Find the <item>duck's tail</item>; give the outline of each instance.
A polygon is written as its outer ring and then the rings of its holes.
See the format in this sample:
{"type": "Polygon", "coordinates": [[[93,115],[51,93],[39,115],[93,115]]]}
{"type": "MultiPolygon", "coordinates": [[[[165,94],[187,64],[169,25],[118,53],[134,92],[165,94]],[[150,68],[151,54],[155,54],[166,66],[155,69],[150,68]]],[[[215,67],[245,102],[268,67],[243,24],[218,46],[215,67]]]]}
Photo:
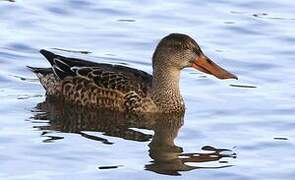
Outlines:
{"type": "Polygon", "coordinates": [[[55,85],[57,82],[56,76],[55,76],[52,68],[42,68],[27,66],[32,72],[36,74],[36,75],[40,81],[40,82],[46,91],[46,94],[49,95],[53,95],[57,94],[57,90],[54,88],[56,87],[55,85]]]}
{"type": "MultiPolygon", "coordinates": [[[[43,68],[35,67],[27,66],[27,68],[28,68],[33,72],[38,75],[39,74],[43,75],[43,76],[53,73],[53,69],[51,67],[49,68],[43,68]]],[[[40,52],[49,62],[52,66],[54,63],[54,58],[58,57],[57,56],[57,55],[49,51],[42,49],[41,48],[40,52]]]]}
{"type": "Polygon", "coordinates": [[[43,76],[46,75],[53,73],[53,72],[52,68],[41,68],[28,66],[26,67],[28,68],[33,72],[36,74],[42,74],[43,76]]]}

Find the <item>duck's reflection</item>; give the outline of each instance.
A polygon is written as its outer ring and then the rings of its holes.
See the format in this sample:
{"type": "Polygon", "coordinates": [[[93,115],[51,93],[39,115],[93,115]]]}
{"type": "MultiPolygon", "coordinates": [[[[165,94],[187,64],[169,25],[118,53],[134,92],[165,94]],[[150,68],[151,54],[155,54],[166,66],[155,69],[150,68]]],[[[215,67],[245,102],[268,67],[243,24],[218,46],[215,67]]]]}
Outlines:
{"type": "Polygon", "coordinates": [[[114,144],[107,139],[107,136],[119,137],[128,140],[144,142],[152,140],[149,144],[149,155],[153,160],[147,166],[146,164],[144,169],[158,173],[170,175],[180,175],[179,171],[187,171],[200,168],[219,168],[231,166],[226,160],[220,160],[223,158],[235,158],[235,154],[231,151],[226,149],[218,149],[209,146],[205,146],[201,149],[209,152],[203,153],[183,153],[182,147],[175,146],[174,141],[183,123],[183,114],[165,115],[133,115],[121,113],[117,113],[106,111],[96,111],[74,107],[52,99],[47,99],[45,101],[37,105],[35,114],[31,121],[34,123],[34,128],[39,128],[42,132],[42,136],[47,137],[46,142],[50,142],[61,139],[64,137],[50,136],[47,132],[54,131],[58,131],[68,133],[76,133],[86,138],[106,144],[114,144]],[[146,129],[154,131],[154,135],[146,134],[135,129],[146,129]],[[102,137],[91,135],[89,131],[101,132],[103,133],[102,137]],[[207,166],[201,166],[205,162],[214,162],[215,165],[207,166]],[[39,123],[43,121],[49,123],[39,123]]]}

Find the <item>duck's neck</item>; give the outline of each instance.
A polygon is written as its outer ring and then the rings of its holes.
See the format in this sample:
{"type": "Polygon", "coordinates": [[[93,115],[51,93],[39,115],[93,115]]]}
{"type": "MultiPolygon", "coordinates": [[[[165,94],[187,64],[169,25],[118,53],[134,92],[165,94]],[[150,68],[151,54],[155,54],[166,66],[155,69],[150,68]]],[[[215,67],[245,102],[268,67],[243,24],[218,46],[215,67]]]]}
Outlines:
{"type": "Polygon", "coordinates": [[[162,68],[154,67],[153,73],[152,90],[152,96],[153,100],[159,109],[164,112],[183,112],[184,110],[184,103],[182,97],[180,93],[179,84],[180,74],[180,70],[175,69],[167,67],[168,68],[162,68]]]}

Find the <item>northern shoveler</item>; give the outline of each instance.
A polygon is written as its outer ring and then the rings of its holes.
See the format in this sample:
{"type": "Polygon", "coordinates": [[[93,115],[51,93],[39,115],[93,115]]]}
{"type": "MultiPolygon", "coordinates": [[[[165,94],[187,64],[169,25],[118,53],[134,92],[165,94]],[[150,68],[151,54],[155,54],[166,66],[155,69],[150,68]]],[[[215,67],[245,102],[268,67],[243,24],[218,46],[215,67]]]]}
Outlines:
{"type": "Polygon", "coordinates": [[[163,38],[157,46],[152,58],[153,76],[143,71],[124,66],[99,63],[92,62],[74,58],[67,58],[42,49],[40,53],[45,56],[50,63],[52,67],[48,68],[41,68],[29,67],[37,76],[45,89],[48,96],[52,96],[63,99],[68,102],[86,107],[103,109],[104,108],[117,111],[136,112],[158,112],[162,113],[185,112],[184,103],[179,88],[179,82],[181,70],[188,67],[192,67],[207,74],[211,74],[220,79],[236,79],[238,77],[220,67],[207,57],[203,53],[197,43],[190,36],[183,34],[173,33],[163,38]]]}

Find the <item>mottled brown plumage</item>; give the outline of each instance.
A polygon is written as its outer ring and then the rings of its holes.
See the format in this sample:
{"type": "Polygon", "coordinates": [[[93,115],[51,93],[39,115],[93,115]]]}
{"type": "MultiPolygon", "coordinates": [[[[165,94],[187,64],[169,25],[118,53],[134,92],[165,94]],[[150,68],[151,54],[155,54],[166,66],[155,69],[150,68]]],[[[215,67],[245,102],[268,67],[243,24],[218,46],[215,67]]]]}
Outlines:
{"type": "Polygon", "coordinates": [[[100,63],[96,63],[79,59],[64,57],[42,49],[40,53],[45,56],[52,66],[51,68],[38,68],[28,67],[35,73],[36,73],[48,96],[53,96],[74,104],[96,109],[109,109],[117,111],[137,112],[158,112],[163,113],[180,112],[184,112],[184,103],[179,90],[179,80],[180,72],[183,68],[190,67],[194,67],[202,71],[216,76],[223,79],[236,77],[216,65],[205,56],[196,42],[188,36],[183,34],[170,34],[162,39],[155,50],[153,57],[153,76],[140,70],[135,69],[118,65],[113,65],[100,63]]]}

